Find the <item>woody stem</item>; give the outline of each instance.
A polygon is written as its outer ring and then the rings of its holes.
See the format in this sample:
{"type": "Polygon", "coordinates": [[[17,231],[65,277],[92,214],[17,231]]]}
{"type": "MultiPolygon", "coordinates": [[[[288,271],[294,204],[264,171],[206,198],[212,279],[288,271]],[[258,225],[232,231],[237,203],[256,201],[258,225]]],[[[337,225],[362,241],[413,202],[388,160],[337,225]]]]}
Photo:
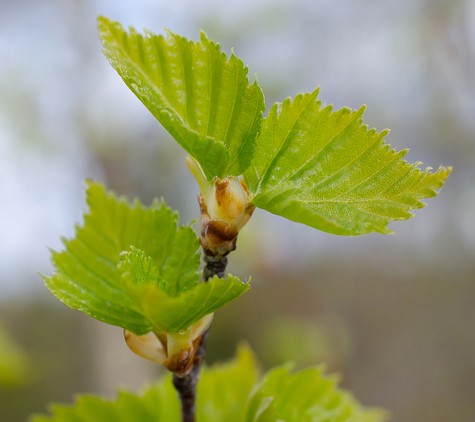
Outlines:
{"type": "MultiPolygon", "coordinates": [[[[197,351],[195,355],[193,367],[190,372],[183,376],[173,375],[173,384],[179,395],[181,404],[182,418],[182,422],[195,422],[195,418],[196,388],[199,377],[199,372],[206,354],[206,347],[208,335],[208,329],[203,334],[197,351]]],[[[220,277],[224,277],[227,261],[227,256],[213,256],[205,253],[204,257],[205,265],[203,272],[203,278],[205,282],[216,275],[220,277]]]]}

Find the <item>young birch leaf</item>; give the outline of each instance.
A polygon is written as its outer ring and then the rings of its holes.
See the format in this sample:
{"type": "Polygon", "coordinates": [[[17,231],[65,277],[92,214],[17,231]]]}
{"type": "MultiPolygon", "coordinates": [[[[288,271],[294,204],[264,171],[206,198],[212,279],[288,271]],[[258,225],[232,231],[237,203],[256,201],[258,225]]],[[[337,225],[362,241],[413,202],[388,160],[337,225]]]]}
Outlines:
{"type": "MultiPolygon", "coordinates": [[[[237,298],[246,292],[250,288],[250,283],[243,283],[239,278],[229,275],[224,278],[220,278],[216,276],[204,283],[199,283],[196,287],[181,294],[175,298],[171,298],[163,301],[161,305],[153,308],[153,295],[148,299],[149,307],[153,320],[159,321],[168,332],[178,332],[184,329],[208,314],[212,313],[227,303],[237,298]]],[[[161,295],[157,293],[157,300],[161,295]]]]}
{"type": "Polygon", "coordinates": [[[105,191],[101,184],[89,183],[86,197],[91,211],[84,217],[84,226],[76,228],[76,235],[74,239],[64,241],[65,249],[62,253],[53,252],[53,262],[57,270],[54,275],[46,278],[46,285],[57,298],[71,308],[80,310],[104,322],[119,326],[139,335],[161,328],[174,332],[184,329],[204,316],[203,311],[209,313],[243,293],[249,286],[230,276],[228,285],[224,286],[225,280],[215,281],[207,287],[201,287],[199,267],[200,263],[198,238],[190,227],[179,227],[177,221],[178,216],[162,202],[155,201],[151,207],[146,208],[138,200],[132,204],[105,191]]]}
{"type": "Polygon", "coordinates": [[[133,300],[137,312],[145,316],[152,323],[154,332],[174,333],[185,329],[230,301],[236,298],[248,290],[249,284],[243,283],[237,278],[229,275],[223,279],[215,277],[205,283],[197,283],[197,278],[192,288],[188,287],[185,291],[170,287],[168,282],[159,275],[159,271],[153,264],[152,259],[136,248],[132,248],[130,252],[122,253],[120,262],[118,266],[122,277],[122,287],[133,300]]]}
{"type": "MultiPolygon", "coordinates": [[[[177,214],[172,211],[163,203],[155,202],[150,208],[146,208],[137,201],[132,206],[123,199],[118,199],[112,194],[108,194],[102,185],[95,183],[88,183],[87,200],[91,211],[84,217],[85,226],[76,228],[76,235],[74,239],[64,241],[65,249],[62,253],[53,252],[53,262],[57,270],[56,274],[46,279],[46,285],[59,300],[71,307],[82,311],[102,321],[123,327],[135,333],[141,334],[150,331],[152,326],[143,316],[134,311],[129,296],[121,289],[120,274],[117,266],[121,252],[133,245],[146,251],[152,258],[158,267],[163,267],[169,258],[168,253],[175,243],[177,228],[177,214]]],[[[196,272],[199,266],[198,243],[194,237],[191,248],[186,249],[190,265],[183,267],[183,272],[187,273],[192,269],[196,272]]]]}
{"type": "Polygon", "coordinates": [[[251,85],[247,76],[248,71],[241,60],[233,54],[228,58],[221,50],[220,46],[201,33],[200,41],[194,42],[168,31],[165,36],[147,33],[143,36],[131,28],[128,33],[119,23],[100,17],[98,21],[99,34],[103,44],[105,55],[127,85],[184,149],[199,162],[208,180],[216,176],[240,175],[248,167],[253,155],[255,140],[262,121],[262,116],[265,106],[262,92],[256,81],[251,85]]]}
{"type": "Polygon", "coordinates": [[[197,386],[197,420],[202,421],[211,421],[244,422],[246,410],[245,404],[255,385],[259,380],[260,372],[257,361],[253,353],[247,345],[243,344],[238,348],[236,356],[232,361],[214,365],[210,367],[205,366],[197,386]]]}
{"type": "Polygon", "coordinates": [[[283,419],[287,422],[323,422],[330,421],[353,422],[381,422],[387,420],[387,413],[379,409],[365,408],[358,403],[351,394],[338,388],[336,380],[330,376],[324,376],[320,368],[310,368],[294,373],[290,373],[288,365],[273,369],[267,373],[258,386],[254,389],[249,401],[246,422],[272,422],[283,419]]]}
{"type": "Polygon", "coordinates": [[[253,162],[244,175],[251,194],[251,202],[258,207],[273,213],[330,233],[342,235],[359,235],[372,232],[389,233],[387,226],[390,221],[412,218],[411,210],[424,206],[420,199],[435,196],[452,169],[441,167],[433,174],[430,169],[422,170],[418,168],[420,163],[410,164],[403,160],[406,150],[395,152],[383,139],[387,132],[378,133],[364,125],[362,119],[363,109],[352,111],[346,108],[336,111],[329,106],[323,107],[315,92],[308,94],[300,94],[292,100],[287,99],[280,105],[275,103],[265,120],[257,141],[253,162]]]}
{"type": "Polygon", "coordinates": [[[119,391],[114,401],[91,395],[83,395],[78,397],[73,405],[53,404],[49,409],[52,415],[36,415],[32,416],[32,422],[90,422],[94,421],[107,422],[115,422],[119,421],[126,422],[171,422],[180,420],[180,407],[178,398],[169,377],[165,377],[162,381],[144,391],[141,395],[121,390],[119,391]]]}

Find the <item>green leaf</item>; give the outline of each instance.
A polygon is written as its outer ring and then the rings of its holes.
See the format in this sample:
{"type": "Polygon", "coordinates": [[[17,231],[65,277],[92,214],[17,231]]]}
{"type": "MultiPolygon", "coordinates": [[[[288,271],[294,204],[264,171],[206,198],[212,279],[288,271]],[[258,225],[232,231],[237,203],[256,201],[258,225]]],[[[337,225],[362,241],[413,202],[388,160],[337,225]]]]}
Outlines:
{"type": "Polygon", "coordinates": [[[166,376],[161,382],[147,389],[139,395],[121,390],[113,401],[102,398],[98,396],[88,395],[79,396],[73,405],[54,404],[48,407],[52,416],[40,415],[35,415],[31,418],[31,422],[89,422],[93,421],[108,422],[138,422],[171,422],[180,420],[180,407],[177,395],[172,385],[170,376],[166,376]]]}
{"type": "Polygon", "coordinates": [[[191,228],[178,226],[178,215],[161,202],[155,201],[149,208],[145,207],[137,200],[132,204],[106,191],[101,184],[89,182],[87,193],[87,199],[90,209],[84,220],[84,226],[76,228],[76,238],[64,241],[65,251],[53,253],[53,262],[57,271],[53,276],[45,278],[47,286],[58,299],[68,306],[86,313],[104,322],[122,327],[137,334],[144,334],[153,330],[178,331],[187,327],[209,313],[245,292],[250,286],[231,276],[223,280],[213,280],[207,284],[201,283],[199,245],[198,238],[191,228]]]}
{"type": "Polygon", "coordinates": [[[406,150],[395,152],[383,139],[387,131],[379,133],[363,124],[362,115],[364,110],[352,111],[346,108],[335,111],[329,106],[323,107],[315,92],[308,94],[300,94],[292,100],[287,99],[281,104],[274,104],[265,120],[257,141],[254,159],[244,176],[251,193],[251,200],[254,205],[270,212],[330,233],[342,235],[358,235],[372,232],[389,233],[387,226],[390,221],[407,219],[412,216],[411,210],[424,206],[420,199],[435,196],[452,169],[441,167],[435,172],[418,169],[420,163],[410,164],[403,160],[406,150]]]}
{"type": "Polygon", "coordinates": [[[169,296],[177,296],[195,286],[200,276],[197,270],[198,263],[194,259],[196,249],[194,244],[196,240],[194,233],[178,229],[175,242],[169,256],[161,269],[156,266],[152,257],[146,255],[144,251],[131,246],[129,251],[123,251],[120,255],[120,260],[118,264],[122,282],[122,287],[126,287],[128,282],[139,287],[147,285],[154,284],[169,296]],[[179,235],[187,232],[192,234],[192,237],[183,242],[183,237],[179,235]],[[185,251],[187,246],[194,245],[189,252],[185,251]],[[184,270],[191,265],[188,271],[184,270]],[[180,255],[180,246],[182,247],[180,255]]]}
{"type": "MultiPolygon", "coordinates": [[[[202,422],[209,421],[244,422],[274,422],[278,420],[289,422],[326,422],[330,421],[347,422],[380,422],[386,420],[386,413],[380,410],[364,408],[348,393],[338,388],[335,379],[324,375],[320,369],[312,368],[292,374],[287,366],[272,370],[259,382],[260,372],[252,352],[246,346],[241,346],[235,359],[228,363],[203,368],[197,390],[197,420],[202,422]]],[[[91,396],[80,396],[74,405],[54,405],[50,407],[51,416],[34,416],[31,422],[68,422],[111,421],[133,422],[137,421],[176,422],[180,421],[180,408],[177,394],[173,389],[170,376],[166,376],[157,384],[136,395],[121,390],[116,399],[111,401],[91,396]]]]}
{"type": "Polygon", "coordinates": [[[194,42],[168,31],[165,36],[147,33],[143,36],[131,28],[128,33],[119,23],[100,17],[98,21],[99,34],[103,44],[105,55],[127,85],[184,149],[199,162],[208,180],[216,176],[240,175],[249,165],[254,149],[254,143],[262,121],[262,116],[265,106],[262,92],[256,81],[251,85],[247,76],[247,70],[242,61],[233,54],[229,58],[222,52],[219,45],[209,39],[202,32],[199,41],[194,42]]]}
{"type": "Polygon", "coordinates": [[[151,258],[146,256],[142,251],[134,249],[128,253],[123,253],[119,268],[121,272],[123,289],[133,300],[136,305],[136,311],[145,316],[153,325],[154,331],[171,333],[180,331],[185,329],[230,301],[241,295],[250,288],[248,283],[243,283],[236,277],[229,275],[225,278],[214,277],[207,282],[197,284],[196,279],[192,289],[182,290],[179,294],[171,295],[173,291],[167,286],[167,282],[158,275],[158,270],[153,264],[151,258]]]}
{"type": "Polygon", "coordinates": [[[153,289],[149,290],[149,296],[145,298],[143,306],[144,311],[158,329],[168,332],[178,332],[190,326],[205,316],[215,311],[229,302],[237,298],[246,292],[249,288],[249,283],[243,283],[236,277],[229,275],[225,278],[221,279],[216,276],[205,283],[201,283],[191,290],[187,291],[176,297],[165,296],[159,289],[153,289]],[[160,303],[159,307],[156,303],[160,303]]]}
{"type": "Polygon", "coordinates": [[[249,347],[243,344],[238,349],[236,357],[232,361],[215,365],[211,367],[204,367],[197,386],[197,421],[216,421],[239,422],[244,421],[246,410],[245,404],[254,386],[258,382],[260,375],[260,371],[255,357],[249,347]]]}
{"type": "Polygon", "coordinates": [[[328,421],[369,422],[383,421],[387,419],[386,412],[378,409],[365,409],[347,392],[338,388],[336,378],[325,376],[320,368],[310,368],[294,373],[290,373],[288,365],[271,370],[254,390],[248,404],[248,410],[246,422],[272,422],[283,419],[287,422],[324,422],[328,421]]]}

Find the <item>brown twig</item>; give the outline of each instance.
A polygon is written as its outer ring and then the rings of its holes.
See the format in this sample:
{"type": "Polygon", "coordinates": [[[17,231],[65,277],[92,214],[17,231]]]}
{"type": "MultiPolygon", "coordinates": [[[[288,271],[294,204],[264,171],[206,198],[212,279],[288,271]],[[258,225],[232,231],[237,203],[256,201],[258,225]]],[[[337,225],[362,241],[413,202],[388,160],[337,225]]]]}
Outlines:
{"type": "MultiPolygon", "coordinates": [[[[199,373],[206,354],[206,348],[208,336],[208,329],[202,334],[200,343],[195,355],[192,369],[184,376],[173,375],[173,384],[179,395],[181,406],[183,422],[195,422],[195,418],[196,388],[199,377],[199,373]]],[[[227,262],[227,256],[214,256],[206,254],[204,256],[205,266],[203,272],[203,278],[205,282],[216,275],[223,278],[227,262]]]]}

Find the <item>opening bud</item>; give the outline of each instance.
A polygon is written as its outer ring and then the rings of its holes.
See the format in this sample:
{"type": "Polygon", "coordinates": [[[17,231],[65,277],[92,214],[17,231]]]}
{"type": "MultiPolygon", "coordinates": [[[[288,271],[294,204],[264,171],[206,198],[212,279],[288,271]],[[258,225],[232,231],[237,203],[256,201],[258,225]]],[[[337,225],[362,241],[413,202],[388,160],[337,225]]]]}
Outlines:
{"type": "Polygon", "coordinates": [[[124,330],[124,338],[129,348],[138,355],[146,359],[164,366],[169,370],[179,376],[184,376],[193,368],[194,362],[195,354],[200,344],[202,334],[207,330],[213,318],[213,314],[209,314],[185,330],[175,333],[160,333],[150,332],[144,335],[137,335],[127,330],[124,330]]]}
{"type": "Polygon", "coordinates": [[[235,247],[237,236],[242,227],[247,223],[253,212],[255,207],[249,202],[249,193],[246,184],[241,178],[234,176],[229,176],[223,179],[215,178],[211,183],[206,179],[198,163],[190,157],[187,157],[187,164],[191,172],[195,177],[200,187],[199,201],[201,212],[201,236],[200,240],[205,253],[209,255],[217,255],[224,256],[236,248],[235,247]]]}

